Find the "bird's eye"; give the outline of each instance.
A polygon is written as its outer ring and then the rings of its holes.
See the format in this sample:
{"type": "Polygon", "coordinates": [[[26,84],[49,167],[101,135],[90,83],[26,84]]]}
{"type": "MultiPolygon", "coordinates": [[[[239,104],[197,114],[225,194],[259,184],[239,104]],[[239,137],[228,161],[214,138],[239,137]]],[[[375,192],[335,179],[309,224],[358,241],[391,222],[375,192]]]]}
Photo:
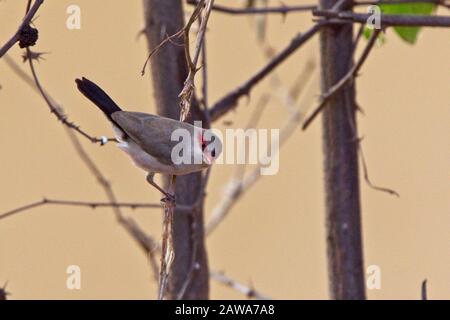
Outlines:
{"type": "Polygon", "coordinates": [[[204,151],[206,147],[206,144],[204,143],[203,142],[201,148],[202,146],[202,151],[204,151]]]}

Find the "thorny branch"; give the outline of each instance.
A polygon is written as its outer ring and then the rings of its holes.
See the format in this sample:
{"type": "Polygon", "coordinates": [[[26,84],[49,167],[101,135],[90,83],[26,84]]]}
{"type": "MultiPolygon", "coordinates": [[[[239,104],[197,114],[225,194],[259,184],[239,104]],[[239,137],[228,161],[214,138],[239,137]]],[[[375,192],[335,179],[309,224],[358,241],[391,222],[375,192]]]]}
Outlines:
{"type": "Polygon", "coordinates": [[[43,4],[44,0],[36,0],[33,5],[34,6],[30,7],[31,1],[28,2],[27,11],[27,12],[16,32],[0,49],[0,58],[4,56],[11,47],[16,43],[20,41],[21,35],[24,29],[28,27],[32,21],[33,18],[37,12],[40,6],[43,4]]]}
{"type": "MultiPolygon", "coordinates": [[[[135,240],[149,257],[150,262],[155,278],[159,271],[157,261],[156,263],[155,251],[158,247],[157,242],[150,236],[146,234],[132,218],[128,218],[123,215],[119,206],[113,206],[112,209],[119,223],[135,240]]],[[[119,203],[116,198],[115,194],[109,182],[82,146],[74,132],[68,128],[65,129],[77,153],[80,158],[103,189],[110,203],[119,203]]],[[[27,84],[34,90],[39,90],[44,97],[45,101],[52,105],[56,105],[55,101],[47,92],[43,87],[39,89],[34,85],[34,81],[22,70],[16,65],[10,64],[14,72],[27,84]]]]}
{"type": "Polygon", "coordinates": [[[118,207],[129,208],[133,210],[137,209],[148,208],[161,208],[160,204],[146,203],[108,202],[94,202],[84,201],[64,200],[50,199],[44,198],[44,199],[19,207],[4,213],[0,214],[0,220],[25,211],[39,207],[47,205],[60,205],[64,206],[87,207],[93,209],[104,207],[118,207]]]}
{"type": "Polygon", "coordinates": [[[358,61],[348,72],[345,76],[344,76],[323,95],[319,104],[314,110],[311,115],[307,118],[301,128],[305,131],[312,122],[320,113],[326,106],[327,104],[334,96],[341,89],[351,80],[355,77],[360,69],[367,58],[376,41],[381,30],[375,29],[372,34],[361,56],[358,61]]]}
{"type": "MultiPolygon", "coordinates": [[[[143,232],[131,218],[125,218],[120,211],[120,207],[139,208],[149,208],[160,207],[156,204],[118,203],[109,183],[92,160],[84,150],[71,129],[77,132],[94,143],[106,143],[105,139],[90,136],[74,124],[68,121],[60,106],[46,93],[40,83],[33,65],[33,58],[40,56],[27,48],[26,58],[29,62],[30,67],[36,86],[51,110],[62,123],[67,126],[67,132],[80,157],[103,188],[110,202],[91,202],[45,199],[0,215],[0,219],[25,210],[48,204],[81,206],[94,208],[99,207],[112,207],[120,224],[132,235],[146,252],[152,253],[159,248],[158,244],[150,237],[143,232]]],[[[214,0],[206,0],[194,1],[188,0],[189,4],[197,4],[197,8],[186,26],[174,35],[170,36],[151,52],[145,64],[162,45],[184,34],[185,40],[186,58],[188,62],[189,74],[185,82],[185,86],[180,94],[181,100],[181,107],[180,120],[184,121],[189,113],[190,103],[193,93],[195,75],[199,69],[197,65],[202,48],[208,19],[212,10],[233,14],[250,14],[273,13],[285,14],[289,12],[313,10],[316,6],[299,6],[291,7],[235,9],[214,5],[214,0]],[[193,59],[189,51],[189,30],[192,24],[198,18],[200,22],[193,59]]],[[[211,110],[210,116],[212,120],[216,120],[234,107],[241,96],[249,94],[250,90],[298,48],[308,40],[325,24],[349,21],[365,24],[369,15],[347,12],[337,12],[321,10],[314,10],[314,15],[328,18],[320,21],[304,34],[297,36],[290,45],[254,76],[245,83],[216,103],[211,110]]],[[[450,26],[450,17],[440,16],[408,16],[382,15],[381,21],[383,26],[450,26]]],[[[376,39],[377,32],[374,32],[363,54],[357,64],[337,83],[323,97],[320,105],[307,120],[303,126],[304,130],[322,109],[328,100],[356,75],[367,57],[376,39]]],[[[165,206],[165,222],[164,232],[169,238],[163,236],[161,276],[170,269],[170,262],[173,258],[173,253],[170,249],[171,224],[173,212],[173,207],[165,206]],[[164,243],[169,244],[165,248],[164,243]],[[166,257],[165,252],[170,253],[166,257]]],[[[19,40],[19,35],[24,26],[28,26],[43,0],[36,0],[31,8],[28,1],[28,11],[21,25],[13,36],[0,50],[0,58],[19,40]]],[[[245,294],[249,297],[268,299],[251,288],[243,286],[220,273],[211,273],[211,277],[245,294]]],[[[232,201],[236,201],[242,193],[244,187],[249,187],[259,178],[259,167],[240,183],[232,194],[232,201]]],[[[292,114],[282,134],[282,142],[292,133],[294,128],[302,119],[302,113],[298,110],[292,114]]],[[[434,3],[448,7],[444,1],[424,0],[392,0],[386,4],[423,2],[434,3]]],[[[358,1],[353,5],[364,5],[384,3],[386,1],[358,1]]],[[[156,275],[158,268],[151,253],[152,266],[156,275]]],[[[162,298],[165,286],[161,280],[160,297],[162,298]]],[[[422,286],[422,296],[426,296],[426,282],[422,286]]],[[[209,223],[207,233],[213,229],[216,225],[209,223]]],[[[230,209],[233,202],[229,202],[232,204],[225,208],[225,214],[230,209]]],[[[371,185],[369,181],[365,170],[366,181],[371,185]]],[[[116,139],[106,139],[111,142],[116,139]]]]}
{"type": "MultiPolygon", "coordinates": [[[[429,27],[450,27],[450,16],[417,15],[402,15],[380,14],[380,22],[382,28],[390,26],[406,26],[429,27]]],[[[313,13],[316,16],[328,18],[331,23],[349,22],[366,24],[372,15],[370,14],[356,13],[349,11],[334,12],[327,10],[314,10],[313,13]]]]}
{"type": "Polygon", "coordinates": [[[375,185],[371,182],[369,175],[368,168],[365,158],[362,146],[361,144],[362,142],[359,138],[358,145],[358,150],[362,165],[364,178],[366,182],[367,185],[371,188],[378,191],[384,192],[397,197],[400,197],[399,193],[392,189],[375,185]]]}
{"type": "Polygon", "coordinates": [[[190,109],[191,101],[194,91],[195,86],[194,83],[194,79],[197,72],[199,70],[197,66],[201,54],[209,17],[215,0],[200,0],[197,5],[195,12],[204,5],[205,9],[200,11],[197,16],[200,20],[200,24],[193,56],[191,59],[189,44],[189,36],[190,28],[193,22],[192,16],[184,31],[185,41],[185,49],[187,64],[188,62],[189,72],[183,88],[179,96],[181,100],[180,103],[181,110],[180,115],[180,121],[184,121],[189,113],[190,109]]]}
{"type": "MultiPolygon", "coordinates": [[[[154,55],[158,53],[159,50],[169,42],[172,42],[173,40],[182,36],[186,37],[186,32],[189,38],[189,32],[192,25],[197,19],[200,14],[205,0],[202,0],[199,4],[195,9],[186,25],[178,31],[173,34],[168,36],[152,50],[150,52],[145,62],[141,71],[141,75],[143,76],[148,63],[154,55]]],[[[187,53],[186,56],[189,62],[191,57],[188,55],[189,49],[189,42],[185,42],[184,46],[187,53]]]]}
{"type": "Polygon", "coordinates": [[[229,93],[227,94],[213,105],[210,110],[211,119],[214,121],[233,109],[237,105],[239,98],[250,93],[251,89],[267,76],[293,53],[315,35],[327,22],[319,22],[304,33],[300,33],[292,40],[290,44],[272,59],[269,63],[244,83],[229,93]]]}
{"type": "MultiPolygon", "coordinates": [[[[258,165],[249,173],[239,179],[233,178],[228,184],[228,190],[221,200],[212,211],[208,222],[205,229],[206,234],[209,235],[213,232],[228,215],[232,208],[243,195],[247,191],[263,176],[260,173],[261,165],[258,165]]],[[[295,105],[295,110],[293,110],[284,126],[281,128],[279,140],[280,149],[292,135],[297,127],[302,121],[304,117],[304,110],[308,101],[305,100],[300,103],[295,105]]],[[[306,71],[310,73],[309,78],[305,84],[308,88],[307,91],[311,90],[312,69],[307,68],[306,71]]],[[[310,92],[305,92],[304,95],[305,98],[312,96],[310,92]]],[[[288,100],[292,102],[296,100],[292,98],[288,100]]]]}
{"type": "Polygon", "coordinates": [[[29,63],[30,68],[36,85],[39,91],[50,109],[51,113],[53,113],[59,121],[61,121],[64,125],[80,134],[89,140],[93,143],[99,143],[103,145],[110,141],[117,141],[113,138],[104,138],[106,137],[99,138],[91,136],[84,131],[78,126],[68,120],[68,117],[64,113],[60,105],[49,100],[38,78],[34,65],[33,61],[37,55],[28,48],[26,50],[26,59],[29,63]]]}
{"type": "MultiPolygon", "coordinates": [[[[155,255],[155,250],[158,246],[156,241],[152,237],[145,233],[133,219],[128,217],[125,217],[119,207],[112,207],[112,208],[118,222],[132,237],[140,246],[146,254],[148,254],[150,263],[156,280],[158,272],[158,266],[155,255]]],[[[116,203],[118,202],[115,194],[110,183],[103,174],[82,146],[76,135],[70,130],[66,130],[77,153],[92,174],[103,189],[109,201],[109,202],[116,203]]]]}
{"type": "MultiPolygon", "coordinates": [[[[185,121],[190,111],[191,102],[194,92],[194,79],[198,69],[197,65],[201,54],[208,21],[214,0],[200,0],[196,7],[188,22],[183,29],[174,35],[178,35],[181,31],[184,35],[184,40],[185,56],[189,70],[189,72],[183,88],[179,95],[180,99],[180,121],[185,121]],[[190,56],[189,35],[191,27],[197,19],[200,19],[200,25],[196,41],[193,57],[190,56]]],[[[174,209],[176,204],[169,201],[164,204],[163,232],[162,239],[162,249],[160,275],[160,283],[158,295],[158,299],[163,299],[165,294],[172,262],[175,254],[173,248],[173,217],[174,209]]],[[[175,190],[176,176],[172,176],[169,189],[175,190]]],[[[191,271],[187,276],[185,283],[189,284],[190,275],[193,273],[191,271]]],[[[179,294],[182,298],[184,294],[183,289],[179,294]]],[[[155,53],[154,49],[151,54],[155,53]]],[[[156,49],[160,48],[160,44],[156,49]]]]}

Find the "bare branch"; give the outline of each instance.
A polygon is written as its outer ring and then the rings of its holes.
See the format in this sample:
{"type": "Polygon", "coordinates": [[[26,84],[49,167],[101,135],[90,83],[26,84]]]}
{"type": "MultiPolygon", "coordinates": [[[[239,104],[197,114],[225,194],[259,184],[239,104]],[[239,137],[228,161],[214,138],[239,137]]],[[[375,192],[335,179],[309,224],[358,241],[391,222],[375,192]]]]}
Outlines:
{"type": "Polygon", "coordinates": [[[4,213],[0,214],[0,220],[19,213],[38,207],[46,205],[59,205],[66,206],[87,207],[93,209],[105,207],[109,208],[112,207],[120,207],[132,209],[132,210],[146,208],[156,208],[160,209],[162,205],[151,203],[128,203],[124,202],[120,203],[106,202],[96,202],[82,201],[64,200],[60,200],[44,198],[43,200],[32,203],[9,211],[4,213]]]}
{"type": "MultiPolygon", "coordinates": [[[[380,22],[382,28],[390,26],[407,26],[430,27],[450,27],[450,16],[419,15],[402,15],[380,14],[380,22]]],[[[371,15],[371,14],[356,13],[348,11],[338,12],[334,12],[327,10],[314,10],[313,13],[316,16],[325,17],[330,19],[329,22],[349,22],[366,24],[371,15]]]]}
{"type": "MultiPolygon", "coordinates": [[[[30,78],[28,74],[23,71],[22,68],[15,63],[14,60],[5,54],[4,59],[7,64],[12,70],[18,76],[36,91],[43,96],[45,101],[49,107],[52,113],[54,113],[58,120],[59,120],[66,126],[76,131],[89,140],[94,143],[98,143],[102,146],[108,142],[116,141],[116,138],[99,137],[95,137],[88,134],[79,127],[72,122],[69,121],[62,108],[56,101],[49,96],[47,92],[43,89],[41,85],[37,86],[37,82],[35,80],[36,72],[33,73],[33,78],[30,78]]],[[[32,56],[35,53],[31,52],[32,56]]]]}
{"type": "Polygon", "coordinates": [[[348,72],[345,76],[344,76],[324,94],[322,95],[321,100],[318,107],[316,107],[312,113],[305,121],[302,127],[305,131],[312,122],[320,113],[325,107],[330,100],[337,93],[346,85],[348,81],[352,80],[357,74],[360,69],[367,58],[376,41],[379,34],[381,30],[375,29],[370,38],[361,56],[358,61],[348,72]]]}
{"type": "MultiPolygon", "coordinates": [[[[255,8],[232,8],[220,5],[215,5],[211,8],[215,11],[235,15],[261,14],[270,14],[270,13],[286,15],[288,13],[293,12],[297,12],[310,11],[318,7],[315,5],[283,6],[277,7],[255,8]]],[[[191,5],[195,5],[200,2],[197,0],[188,0],[187,3],[191,5]]]]}
{"type": "Polygon", "coordinates": [[[218,272],[210,271],[210,278],[241,293],[251,300],[253,298],[259,300],[271,300],[271,298],[261,293],[251,286],[245,285],[241,283],[234,280],[226,275],[222,272],[218,272]]]}
{"type": "MultiPolygon", "coordinates": [[[[316,4],[310,4],[308,5],[287,6],[283,5],[278,7],[250,8],[233,8],[221,5],[214,5],[213,10],[217,12],[233,15],[248,15],[271,14],[277,14],[286,15],[289,13],[311,11],[318,8],[316,4]]],[[[439,0],[388,0],[372,1],[355,1],[352,6],[362,6],[382,4],[385,5],[397,4],[412,3],[432,3],[443,6],[448,7],[449,5],[445,1],[439,0]]],[[[187,3],[191,5],[195,5],[199,2],[196,0],[187,0],[187,3]]]]}
{"type": "Polygon", "coordinates": [[[174,39],[182,36],[186,27],[184,27],[184,28],[175,33],[171,35],[166,37],[163,41],[150,52],[146,60],[145,61],[141,71],[141,75],[144,76],[145,74],[145,70],[147,66],[153,55],[157,53],[161,48],[169,42],[172,42],[173,38],[174,39]]]}
{"type": "MultiPolygon", "coordinates": [[[[155,279],[158,272],[158,267],[154,253],[155,248],[157,247],[156,242],[153,238],[145,233],[132,218],[125,217],[119,207],[112,207],[112,208],[118,222],[132,237],[140,246],[146,254],[148,254],[155,279]]],[[[76,135],[71,130],[67,129],[66,131],[76,151],[80,158],[85,164],[91,173],[103,189],[110,203],[118,203],[116,196],[109,182],[82,146],[76,135]]]]}
{"type": "Polygon", "coordinates": [[[300,33],[292,40],[290,44],[277,55],[265,66],[248,80],[244,83],[226,95],[213,105],[210,110],[212,122],[216,120],[231,110],[237,105],[239,98],[250,93],[250,90],[268,75],[294,52],[304,44],[322,28],[328,22],[321,22],[316,24],[304,33],[300,33]]]}
{"type": "Polygon", "coordinates": [[[450,5],[444,0],[380,0],[376,1],[368,0],[359,0],[361,1],[356,1],[354,2],[354,6],[361,6],[376,5],[380,4],[387,5],[405,4],[414,3],[432,3],[438,5],[445,6],[443,7],[447,7],[450,5]]]}
{"type": "MultiPolygon", "coordinates": [[[[150,236],[145,233],[132,218],[126,218],[122,213],[119,206],[113,206],[112,209],[119,223],[135,240],[149,257],[150,263],[157,281],[157,275],[159,271],[154,252],[158,246],[156,241],[150,236]]],[[[91,158],[84,149],[74,132],[67,127],[66,126],[66,131],[77,153],[80,158],[103,189],[110,203],[118,203],[115,195],[109,182],[91,158]]],[[[36,87],[33,82],[33,79],[31,78],[17,66],[13,69],[23,81],[36,91],[36,87]]],[[[48,102],[52,105],[54,105],[55,101],[47,92],[44,88],[40,87],[40,91],[48,102]]],[[[30,205],[34,207],[39,206],[35,203],[30,205]]],[[[34,72],[35,82],[37,77],[34,72]]],[[[38,78],[36,82],[40,83],[38,78]]]]}
{"type": "Polygon", "coordinates": [[[30,24],[33,18],[42,4],[44,0],[36,0],[33,5],[27,12],[16,32],[0,49],[0,58],[4,56],[11,47],[20,40],[20,35],[22,31],[25,28],[30,24]]]}
{"type": "Polygon", "coordinates": [[[371,188],[377,191],[384,192],[397,197],[400,197],[399,193],[392,189],[375,185],[371,182],[369,175],[368,168],[363,151],[362,145],[361,144],[361,140],[359,140],[358,143],[358,149],[363,169],[364,178],[366,182],[367,185],[371,188]]]}
{"type": "MultiPolygon", "coordinates": [[[[262,166],[258,165],[249,173],[243,177],[237,177],[240,179],[233,178],[228,184],[226,193],[221,200],[211,212],[209,221],[206,225],[205,231],[207,235],[211,234],[229,214],[232,208],[237,202],[262,176],[260,170],[262,166]]],[[[296,105],[296,110],[291,113],[287,121],[281,130],[279,141],[280,148],[285,144],[295,131],[297,127],[302,121],[304,117],[303,111],[308,102],[306,100],[296,105]]],[[[312,90],[311,85],[311,76],[305,85],[308,86],[308,91],[304,93],[304,97],[308,97],[312,96],[309,91],[312,90]]],[[[313,70],[307,68],[306,71],[312,75],[313,70]]],[[[294,101],[292,98],[287,101],[294,101]]]]}
{"type": "Polygon", "coordinates": [[[189,72],[187,78],[184,83],[184,86],[179,96],[180,98],[180,105],[181,109],[180,116],[180,121],[184,121],[189,113],[190,109],[191,101],[194,91],[195,86],[194,83],[194,79],[197,72],[199,70],[197,66],[202,51],[203,43],[206,32],[208,20],[215,0],[200,0],[198,3],[195,11],[187,25],[184,32],[185,36],[185,51],[187,63],[189,68],[189,72]],[[189,40],[189,32],[191,26],[197,17],[200,18],[200,25],[196,41],[193,58],[190,57],[189,40]],[[201,9],[205,4],[205,10],[201,9]],[[197,10],[201,10],[198,13],[197,10]]]}

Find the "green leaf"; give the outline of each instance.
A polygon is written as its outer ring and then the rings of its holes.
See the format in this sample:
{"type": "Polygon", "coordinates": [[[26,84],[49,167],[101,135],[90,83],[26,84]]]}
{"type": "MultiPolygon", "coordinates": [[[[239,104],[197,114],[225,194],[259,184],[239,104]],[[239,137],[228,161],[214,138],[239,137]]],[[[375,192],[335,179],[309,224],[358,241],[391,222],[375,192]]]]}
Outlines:
{"type": "MultiPolygon", "coordinates": [[[[406,3],[402,4],[380,4],[381,12],[385,14],[389,14],[400,15],[404,14],[415,15],[431,15],[436,9],[436,5],[433,3],[406,3]]],[[[395,32],[405,41],[411,44],[416,44],[418,34],[422,27],[394,27],[395,32]]]]}

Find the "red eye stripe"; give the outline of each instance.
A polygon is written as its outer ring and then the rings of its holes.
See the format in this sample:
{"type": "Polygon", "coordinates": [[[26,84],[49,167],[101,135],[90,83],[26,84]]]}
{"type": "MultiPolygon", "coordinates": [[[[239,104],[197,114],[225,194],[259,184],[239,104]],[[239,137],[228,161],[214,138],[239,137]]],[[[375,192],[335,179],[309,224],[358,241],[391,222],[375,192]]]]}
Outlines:
{"type": "Polygon", "coordinates": [[[200,143],[202,150],[202,151],[206,148],[206,144],[202,133],[200,133],[198,139],[200,143]]]}

